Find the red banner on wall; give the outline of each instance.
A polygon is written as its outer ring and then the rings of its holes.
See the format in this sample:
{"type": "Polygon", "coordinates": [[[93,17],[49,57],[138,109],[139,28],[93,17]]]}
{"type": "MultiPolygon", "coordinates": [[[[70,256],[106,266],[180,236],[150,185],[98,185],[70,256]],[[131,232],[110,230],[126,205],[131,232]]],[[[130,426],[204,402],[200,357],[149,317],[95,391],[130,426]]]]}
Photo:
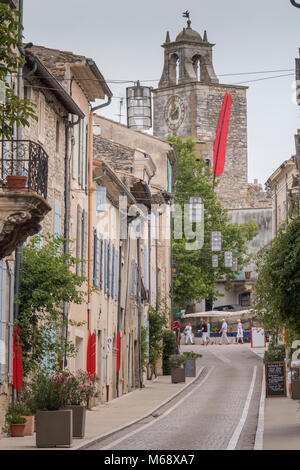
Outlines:
{"type": "Polygon", "coordinates": [[[91,374],[95,375],[96,371],[96,337],[95,333],[89,335],[88,345],[87,352],[87,371],[91,374]]]}
{"type": "Polygon", "coordinates": [[[23,361],[22,346],[20,337],[21,333],[21,329],[18,325],[14,331],[13,342],[13,385],[17,392],[21,391],[23,384],[23,361]]]}

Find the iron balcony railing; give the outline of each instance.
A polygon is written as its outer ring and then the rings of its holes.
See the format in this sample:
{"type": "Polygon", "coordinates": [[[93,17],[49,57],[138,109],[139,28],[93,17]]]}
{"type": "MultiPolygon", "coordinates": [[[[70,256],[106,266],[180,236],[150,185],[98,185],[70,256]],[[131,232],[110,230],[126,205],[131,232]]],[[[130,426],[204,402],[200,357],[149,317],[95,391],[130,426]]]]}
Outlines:
{"type": "Polygon", "coordinates": [[[46,199],[47,197],[48,169],[48,156],[41,145],[31,140],[0,140],[0,149],[1,181],[4,186],[7,184],[7,176],[12,175],[16,175],[27,176],[26,189],[34,191],[46,199]]]}

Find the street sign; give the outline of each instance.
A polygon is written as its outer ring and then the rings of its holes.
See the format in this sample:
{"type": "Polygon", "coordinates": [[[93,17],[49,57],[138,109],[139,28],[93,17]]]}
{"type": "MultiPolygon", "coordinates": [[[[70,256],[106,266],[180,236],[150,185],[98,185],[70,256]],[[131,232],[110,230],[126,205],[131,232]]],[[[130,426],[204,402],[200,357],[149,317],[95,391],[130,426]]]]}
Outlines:
{"type": "Polygon", "coordinates": [[[106,350],[107,354],[110,354],[112,351],[112,337],[110,336],[108,336],[106,342],[106,350]]]}
{"type": "Polygon", "coordinates": [[[260,327],[252,327],[251,330],[251,347],[254,348],[264,347],[266,346],[265,329],[260,327]]]}

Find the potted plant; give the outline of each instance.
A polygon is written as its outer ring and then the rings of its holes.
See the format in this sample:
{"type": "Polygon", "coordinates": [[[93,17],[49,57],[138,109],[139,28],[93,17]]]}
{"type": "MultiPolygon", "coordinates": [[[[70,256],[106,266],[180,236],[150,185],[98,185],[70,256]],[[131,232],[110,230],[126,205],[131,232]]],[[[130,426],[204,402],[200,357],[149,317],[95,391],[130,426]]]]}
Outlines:
{"type": "Polygon", "coordinates": [[[6,415],[6,422],[9,424],[10,428],[11,437],[24,437],[26,419],[16,412],[12,412],[12,413],[6,415]]]}
{"type": "Polygon", "coordinates": [[[99,379],[98,377],[83,370],[78,370],[74,375],[67,371],[63,372],[61,376],[65,378],[65,383],[67,394],[67,403],[65,407],[67,409],[71,409],[73,413],[73,429],[72,431],[73,437],[81,438],[85,436],[86,407],[88,406],[90,399],[98,396],[97,383],[99,379]]]}
{"type": "Polygon", "coordinates": [[[40,448],[46,448],[60,446],[71,446],[72,442],[72,438],[73,418],[71,409],[65,409],[67,402],[67,390],[65,378],[62,374],[52,375],[40,373],[35,376],[34,380],[31,384],[31,388],[33,401],[37,410],[36,415],[36,445],[40,448]]]}
{"type": "Polygon", "coordinates": [[[185,368],[186,358],[182,355],[171,355],[169,360],[171,369],[171,377],[172,383],[178,383],[185,382],[185,377],[186,379],[185,372],[185,368]]]}
{"type": "Polygon", "coordinates": [[[25,424],[24,436],[32,436],[34,433],[34,416],[26,402],[21,399],[21,400],[15,402],[8,407],[7,411],[7,415],[18,414],[22,417],[26,419],[25,424]]]}
{"type": "Polygon", "coordinates": [[[195,377],[196,375],[196,362],[197,358],[201,358],[203,356],[202,355],[197,353],[191,352],[184,352],[183,355],[186,359],[185,369],[186,373],[186,377],[195,377]]]}

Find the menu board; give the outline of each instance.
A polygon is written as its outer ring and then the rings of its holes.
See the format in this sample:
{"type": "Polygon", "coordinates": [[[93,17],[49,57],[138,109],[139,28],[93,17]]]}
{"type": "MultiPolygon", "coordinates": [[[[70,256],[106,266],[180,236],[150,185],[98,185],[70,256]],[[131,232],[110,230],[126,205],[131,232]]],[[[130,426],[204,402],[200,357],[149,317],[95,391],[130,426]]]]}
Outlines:
{"type": "Polygon", "coordinates": [[[286,367],[285,362],[269,362],[265,364],[266,382],[266,397],[286,397],[286,367]]]}
{"type": "Polygon", "coordinates": [[[188,359],[187,358],[185,367],[186,371],[186,377],[195,377],[196,375],[196,360],[194,359],[188,359]]]}

